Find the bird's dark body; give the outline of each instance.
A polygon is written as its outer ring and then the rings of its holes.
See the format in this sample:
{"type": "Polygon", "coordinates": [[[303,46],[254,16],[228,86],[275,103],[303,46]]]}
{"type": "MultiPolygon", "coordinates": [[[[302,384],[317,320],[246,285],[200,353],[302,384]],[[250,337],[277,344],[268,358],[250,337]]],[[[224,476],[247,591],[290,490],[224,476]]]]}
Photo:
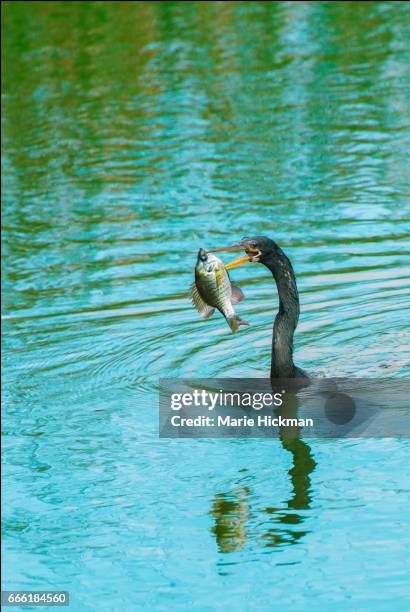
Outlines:
{"type": "MultiPolygon", "coordinates": [[[[215,250],[220,251],[245,250],[248,261],[261,263],[270,270],[276,283],[279,299],[279,307],[274,321],[272,343],[271,368],[270,379],[300,378],[307,379],[308,375],[293,363],[293,343],[294,333],[298,323],[300,309],[299,304],[299,298],[295,274],[290,260],[279,246],[270,238],[263,236],[245,238],[238,244],[231,247],[226,247],[215,250]]],[[[243,257],[227,265],[227,270],[243,263],[243,257]]]]}
{"type": "Polygon", "coordinates": [[[269,242],[271,247],[267,252],[263,254],[259,261],[270,270],[276,283],[279,297],[279,308],[274,321],[272,345],[271,378],[284,378],[307,377],[306,373],[295,365],[293,361],[293,343],[294,333],[298,323],[300,311],[298,290],[292,264],[281,248],[272,240],[264,239],[269,242]]]}

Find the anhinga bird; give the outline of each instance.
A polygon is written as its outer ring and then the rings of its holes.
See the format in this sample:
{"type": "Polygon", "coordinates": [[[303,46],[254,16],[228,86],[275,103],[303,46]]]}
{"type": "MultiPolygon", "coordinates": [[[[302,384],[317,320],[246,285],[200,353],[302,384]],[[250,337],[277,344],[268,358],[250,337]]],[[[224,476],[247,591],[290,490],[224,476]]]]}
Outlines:
{"type": "MultiPolygon", "coordinates": [[[[299,300],[295,275],[290,260],[274,241],[264,236],[250,238],[244,238],[240,243],[233,246],[216,249],[212,251],[233,251],[244,250],[245,254],[234,260],[224,267],[228,270],[248,262],[258,262],[266,266],[273,275],[279,295],[279,308],[274,321],[272,342],[271,377],[273,386],[275,379],[302,378],[306,381],[295,381],[297,385],[309,384],[306,373],[293,363],[293,339],[299,316],[299,300]]],[[[279,433],[283,447],[292,454],[292,467],[289,472],[293,489],[292,497],[287,501],[287,506],[291,513],[271,506],[264,511],[272,517],[271,525],[263,535],[267,546],[277,546],[296,542],[308,532],[301,527],[305,516],[297,511],[309,509],[311,500],[311,474],[315,468],[316,464],[309,446],[299,438],[300,433],[284,426],[279,433]],[[298,525],[297,529],[289,529],[289,523],[298,525]]],[[[221,493],[215,497],[212,513],[215,517],[215,525],[212,530],[217,539],[221,552],[230,552],[245,545],[247,536],[247,522],[251,513],[250,506],[251,492],[246,488],[239,488],[227,495],[221,493]]],[[[279,410],[287,418],[296,418],[298,401],[294,394],[288,394],[284,405],[279,410]]]]}
{"type": "Polygon", "coordinates": [[[245,254],[226,265],[227,271],[248,262],[257,262],[266,266],[271,272],[276,283],[279,297],[279,309],[276,315],[273,328],[271,370],[270,378],[306,378],[307,374],[293,363],[293,339],[299,316],[299,299],[295,276],[291,262],[279,246],[270,238],[262,236],[251,238],[244,238],[239,244],[212,250],[216,252],[245,250],[245,254]]]}

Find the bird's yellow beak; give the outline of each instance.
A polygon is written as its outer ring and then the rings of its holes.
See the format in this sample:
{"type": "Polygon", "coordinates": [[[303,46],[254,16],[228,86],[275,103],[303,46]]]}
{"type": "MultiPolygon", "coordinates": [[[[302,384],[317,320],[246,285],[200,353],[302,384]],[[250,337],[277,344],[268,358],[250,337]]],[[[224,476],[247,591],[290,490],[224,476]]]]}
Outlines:
{"type": "MultiPolygon", "coordinates": [[[[229,263],[224,267],[228,270],[249,262],[252,259],[246,254],[238,257],[229,263]]],[[[244,249],[245,245],[241,242],[231,246],[223,247],[215,249],[212,249],[212,252],[222,252],[222,251],[226,252],[239,251],[244,249]]]]}
{"type": "Polygon", "coordinates": [[[235,259],[224,266],[228,270],[230,270],[246,263],[249,263],[251,260],[248,254],[244,254],[235,259]]]}
{"type": "Polygon", "coordinates": [[[212,252],[229,252],[242,250],[246,249],[247,252],[245,254],[238,257],[229,263],[224,267],[228,270],[230,270],[246,263],[255,261],[259,261],[260,251],[253,252],[249,251],[245,242],[241,242],[231,246],[212,249],[212,252]]]}

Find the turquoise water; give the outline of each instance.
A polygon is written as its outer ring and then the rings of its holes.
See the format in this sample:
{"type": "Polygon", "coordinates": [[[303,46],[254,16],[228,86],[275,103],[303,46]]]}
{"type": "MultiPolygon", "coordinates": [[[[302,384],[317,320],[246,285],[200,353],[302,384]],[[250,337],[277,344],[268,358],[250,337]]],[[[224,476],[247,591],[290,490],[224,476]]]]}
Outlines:
{"type": "Polygon", "coordinates": [[[233,336],[221,317],[200,321],[187,296],[198,247],[231,244],[246,234],[268,234],[280,244],[294,263],[300,292],[301,317],[296,336],[296,363],[317,376],[409,377],[410,349],[407,311],[409,300],[409,71],[410,9],[406,2],[164,2],[35,2],[3,3],[3,314],[3,451],[3,589],[69,589],[72,610],[198,609],[341,610],[408,610],[409,508],[408,440],[267,441],[263,440],[159,440],[157,432],[158,377],[163,376],[266,376],[269,370],[271,326],[276,299],[271,277],[262,266],[242,267],[233,273],[247,296],[239,311],[252,325],[233,336]]]}

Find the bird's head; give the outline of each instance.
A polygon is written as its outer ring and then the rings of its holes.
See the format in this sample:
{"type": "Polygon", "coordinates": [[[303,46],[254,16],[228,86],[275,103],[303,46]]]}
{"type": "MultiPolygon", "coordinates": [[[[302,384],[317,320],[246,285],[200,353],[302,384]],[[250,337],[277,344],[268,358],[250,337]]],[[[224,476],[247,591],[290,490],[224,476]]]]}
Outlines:
{"type": "Polygon", "coordinates": [[[245,254],[240,256],[229,263],[224,267],[228,270],[249,262],[265,263],[266,260],[274,254],[277,247],[276,242],[265,236],[257,236],[255,237],[243,238],[240,242],[234,245],[215,249],[212,249],[213,252],[232,251],[245,251],[245,254]]]}

